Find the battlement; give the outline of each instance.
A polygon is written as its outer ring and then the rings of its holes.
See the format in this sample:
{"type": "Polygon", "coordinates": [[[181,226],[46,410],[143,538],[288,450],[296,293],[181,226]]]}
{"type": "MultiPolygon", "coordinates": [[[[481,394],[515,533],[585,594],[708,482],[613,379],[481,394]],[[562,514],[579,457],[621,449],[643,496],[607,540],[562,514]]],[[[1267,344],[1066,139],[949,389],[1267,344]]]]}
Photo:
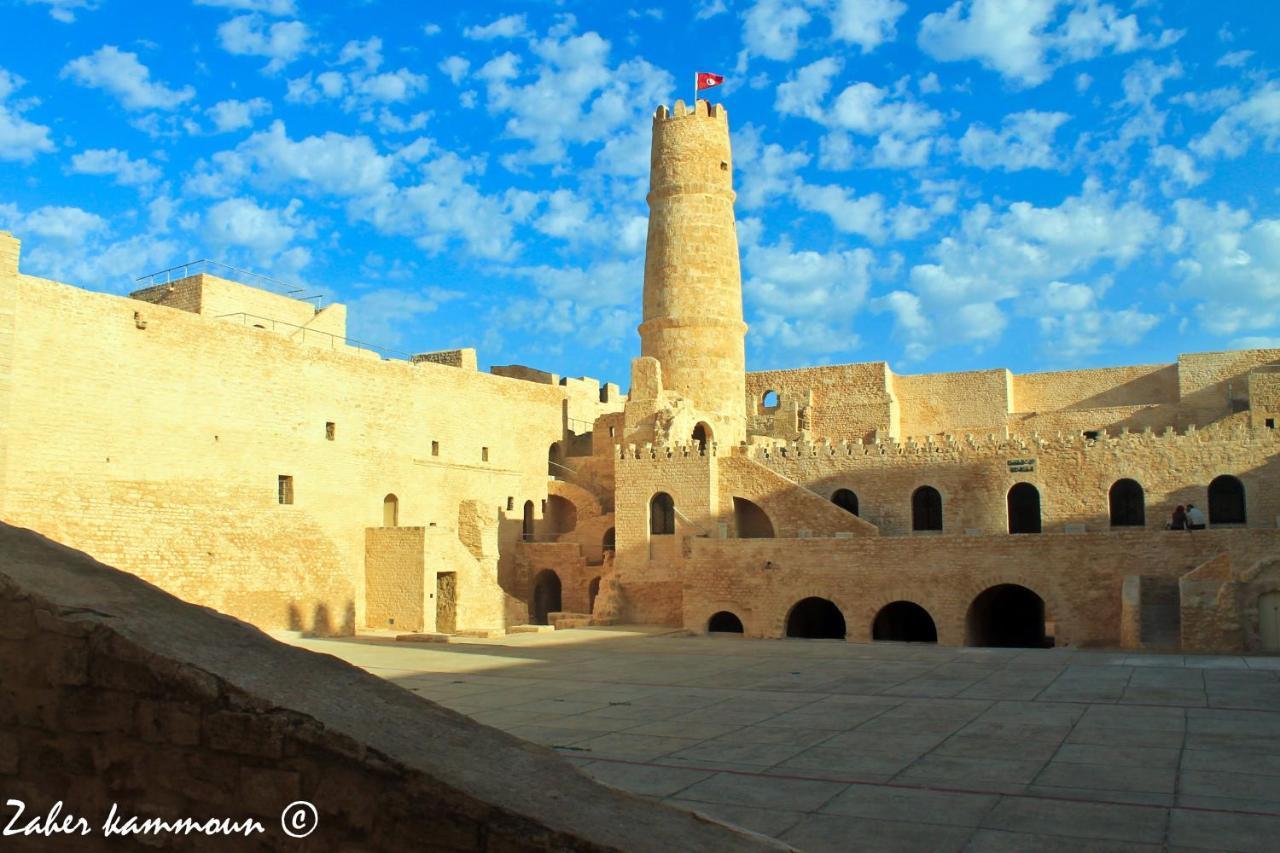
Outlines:
{"type": "Polygon", "coordinates": [[[615,445],[615,457],[619,463],[672,462],[694,461],[700,463],[709,457],[719,456],[718,444],[711,442],[704,446],[691,443],[657,446],[647,442],[642,445],[631,444],[625,445],[615,445]]]}
{"type": "Polygon", "coordinates": [[[1202,428],[1190,426],[1180,433],[1170,426],[1160,432],[1147,428],[1140,432],[1123,430],[1113,435],[1101,433],[1094,437],[1076,433],[1058,433],[1052,437],[1038,434],[999,436],[993,432],[981,437],[969,433],[962,437],[946,435],[940,439],[934,437],[876,440],[865,442],[861,439],[830,441],[757,442],[744,448],[748,457],[762,462],[795,459],[848,456],[916,457],[937,454],[940,460],[955,461],[956,457],[985,457],[1002,454],[1035,452],[1042,449],[1065,450],[1073,449],[1086,453],[1112,453],[1129,448],[1162,446],[1169,447],[1216,442],[1224,444],[1259,443],[1280,444],[1280,431],[1269,429],[1255,429],[1244,423],[1202,428]]]}
{"type": "Polygon", "coordinates": [[[653,118],[655,125],[662,122],[691,117],[707,118],[727,123],[727,111],[722,104],[713,104],[703,99],[697,99],[691,110],[682,99],[677,99],[672,110],[669,112],[665,104],[657,106],[653,118]]]}

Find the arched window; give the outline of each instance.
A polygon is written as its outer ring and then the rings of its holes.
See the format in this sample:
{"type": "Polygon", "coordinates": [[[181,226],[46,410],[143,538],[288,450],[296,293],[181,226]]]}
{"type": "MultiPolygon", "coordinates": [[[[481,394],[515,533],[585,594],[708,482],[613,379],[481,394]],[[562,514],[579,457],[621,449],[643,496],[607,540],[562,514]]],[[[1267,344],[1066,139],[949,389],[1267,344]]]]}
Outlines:
{"type": "Polygon", "coordinates": [[[652,497],[650,504],[650,535],[673,535],[675,531],[675,513],[674,502],[671,496],[664,492],[659,492],[652,497]]]}
{"type": "Polygon", "coordinates": [[[941,496],[937,489],[928,485],[917,488],[912,496],[912,531],[941,531],[943,527],[942,504],[941,496]]]}
{"type": "Polygon", "coordinates": [[[1022,482],[1014,485],[1007,494],[1008,529],[1010,534],[1038,533],[1042,531],[1040,503],[1040,495],[1035,486],[1029,483],[1022,482]]]}
{"type": "Polygon", "coordinates": [[[774,410],[778,408],[780,404],[780,398],[778,393],[774,390],[770,390],[765,392],[762,398],[762,408],[766,410],[774,410]]]}
{"type": "Polygon", "coordinates": [[[555,442],[550,445],[548,453],[548,472],[550,477],[560,477],[564,469],[561,463],[561,446],[560,442],[555,442]]]}
{"type": "Polygon", "coordinates": [[[738,538],[774,538],[775,532],[771,521],[763,509],[753,502],[739,497],[733,497],[735,525],[738,538]]]}
{"type": "Polygon", "coordinates": [[[842,488],[835,491],[831,497],[831,501],[837,506],[855,516],[859,516],[859,504],[857,496],[852,490],[842,488]]]}
{"type": "Polygon", "coordinates": [[[396,494],[389,494],[385,496],[383,503],[383,527],[398,527],[398,514],[399,502],[396,494]]]}
{"type": "Polygon", "coordinates": [[[1125,478],[1116,481],[1112,486],[1109,493],[1110,523],[1112,527],[1145,527],[1145,506],[1144,491],[1139,483],[1132,479],[1125,478]]]}
{"type": "Polygon", "coordinates": [[[531,500],[525,502],[523,509],[522,536],[525,541],[532,541],[534,538],[534,505],[531,500]]]}
{"type": "Polygon", "coordinates": [[[614,527],[610,527],[604,532],[602,543],[602,551],[611,552],[616,550],[616,536],[614,527]]]}
{"type": "Polygon", "coordinates": [[[1244,487],[1239,479],[1230,475],[1223,475],[1214,479],[1210,484],[1208,490],[1208,519],[1211,524],[1246,524],[1246,504],[1244,487]]]}
{"type": "Polygon", "coordinates": [[[712,434],[711,428],[704,422],[700,422],[695,427],[692,434],[692,441],[695,448],[701,452],[705,451],[708,444],[711,440],[712,434]]]}

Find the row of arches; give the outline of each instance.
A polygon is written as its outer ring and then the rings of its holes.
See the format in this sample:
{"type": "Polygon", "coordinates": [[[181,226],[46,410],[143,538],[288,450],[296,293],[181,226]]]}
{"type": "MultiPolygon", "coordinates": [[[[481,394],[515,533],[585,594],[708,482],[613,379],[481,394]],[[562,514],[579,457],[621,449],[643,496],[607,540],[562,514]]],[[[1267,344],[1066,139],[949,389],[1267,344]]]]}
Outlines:
{"type": "MultiPolygon", "coordinates": [[[[1210,482],[1208,489],[1208,518],[1210,524],[1245,524],[1247,519],[1244,485],[1237,477],[1223,474],[1210,482]]],[[[1146,525],[1144,488],[1136,481],[1125,477],[1113,483],[1108,492],[1109,519],[1111,527],[1142,527],[1146,525]]],[[[1011,534],[1042,533],[1040,492],[1036,486],[1025,481],[1011,487],[1007,495],[1008,530],[1011,534]]],[[[912,531],[939,531],[943,530],[942,496],[936,488],[925,484],[914,491],[911,498],[912,531]]],[[[847,488],[839,488],[831,496],[831,502],[854,515],[860,514],[857,494],[847,488]]]]}
{"type": "MultiPolygon", "coordinates": [[[[554,570],[544,569],[535,576],[529,604],[529,615],[531,624],[544,625],[548,624],[548,614],[562,611],[562,583],[559,576],[554,570]]],[[[599,593],[601,577],[597,576],[589,580],[587,592],[588,613],[594,612],[594,603],[599,593]]]]}
{"type": "MultiPolygon", "coordinates": [[[[1044,647],[1052,645],[1052,639],[1046,635],[1045,604],[1040,596],[1028,588],[1015,584],[1000,584],[983,591],[970,603],[965,620],[965,645],[983,647],[1044,647]]],[[[925,608],[914,602],[902,600],[888,603],[876,613],[872,625],[872,639],[878,641],[937,643],[938,635],[935,621],[925,608]]],[[[814,639],[845,639],[848,633],[845,616],[833,601],[819,597],[809,597],[799,601],[789,610],[785,622],[786,637],[814,639]]],[[[719,611],[708,619],[707,630],[711,633],[744,633],[744,627],[740,618],[730,611],[719,611]]]]}

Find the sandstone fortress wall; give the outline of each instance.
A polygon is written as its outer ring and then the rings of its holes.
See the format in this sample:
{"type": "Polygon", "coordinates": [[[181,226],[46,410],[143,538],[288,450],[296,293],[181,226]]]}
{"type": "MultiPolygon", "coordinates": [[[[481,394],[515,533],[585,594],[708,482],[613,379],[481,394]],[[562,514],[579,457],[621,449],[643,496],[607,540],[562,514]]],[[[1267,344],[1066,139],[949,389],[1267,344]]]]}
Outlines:
{"type": "Polygon", "coordinates": [[[22,274],[18,239],[0,233],[0,515],[137,574],[178,595],[262,626],[340,633],[377,627],[410,633],[499,632],[533,622],[565,625],[633,621],[707,631],[715,614],[733,614],[747,635],[776,638],[793,632],[798,603],[811,597],[832,603],[850,640],[885,639],[874,627],[885,605],[908,601],[926,610],[940,643],[986,643],[1003,623],[1035,622],[1045,642],[1257,651],[1280,641],[1261,604],[1280,592],[1280,349],[1183,354],[1174,363],[1018,375],[1004,369],[906,376],[879,362],[747,373],[727,112],[702,101],[655,112],[643,318],[628,388],[512,364],[479,373],[474,349],[388,358],[346,338],[346,307],[324,307],[204,273],[146,289],[122,299],[22,274]],[[1210,511],[1209,529],[1189,533],[1163,530],[1174,506],[1190,502],[1210,511]],[[984,595],[997,587],[1012,595],[992,604],[984,595]]]}

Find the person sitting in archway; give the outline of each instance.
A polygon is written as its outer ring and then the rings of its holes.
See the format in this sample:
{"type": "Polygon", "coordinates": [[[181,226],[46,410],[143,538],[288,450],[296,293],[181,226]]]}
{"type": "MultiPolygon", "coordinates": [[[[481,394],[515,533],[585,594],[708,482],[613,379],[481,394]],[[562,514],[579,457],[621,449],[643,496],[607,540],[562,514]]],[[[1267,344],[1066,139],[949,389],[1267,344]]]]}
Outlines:
{"type": "Polygon", "coordinates": [[[1187,530],[1201,530],[1205,529],[1207,520],[1203,512],[1194,505],[1188,504],[1186,512],[1187,518],[1187,530]]]}
{"type": "Polygon", "coordinates": [[[1187,523],[1187,514],[1185,508],[1181,505],[1177,505],[1172,513],[1171,520],[1167,526],[1167,529],[1174,530],[1185,530],[1187,523]]]}

